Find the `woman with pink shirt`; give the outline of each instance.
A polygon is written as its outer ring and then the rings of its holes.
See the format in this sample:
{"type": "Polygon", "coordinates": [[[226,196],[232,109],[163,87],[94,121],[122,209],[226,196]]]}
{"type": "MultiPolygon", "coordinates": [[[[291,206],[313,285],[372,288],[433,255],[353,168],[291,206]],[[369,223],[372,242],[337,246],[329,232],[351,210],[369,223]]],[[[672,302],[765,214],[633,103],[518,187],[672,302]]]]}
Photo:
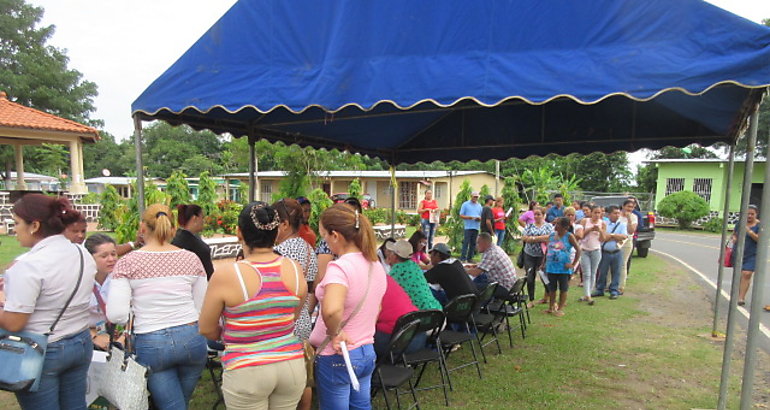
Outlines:
{"type": "Polygon", "coordinates": [[[520,226],[525,227],[530,224],[535,224],[534,211],[535,208],[539,207],[539,203],[536,201],[530,201],[529,204],[528,211],[522,213],[518,220],[520,226]]]}
{"type": "Polygon", "coordinates": [[[582,252],[580,263],[583,274],[583,280],[584,296],[579,299],[579,301],[587,301],[590,306],[594,304],[591,294],[596,281],[596,275],[599,264],[601,260],[601,241],[604,235],[606,229],[606,225],[602,218],[602,207],[593,205],[591,209],[590,217],[583,218],[577,226],[576,233],[582,252]]]}
{"type": "Polygon", "coordinates": [[[422,270],[427,270],[431,268],[430,259],[426,253],[426,249],[428,241],[422,231],[416,230],[411,236],[408,241],[412,245],[413,253],[411,256],[411,260],[418,264],[422,270]]]}
{"type": "Polygon", "coordinates": [[[319,231],[330,249],[338,258],[328,264],[325,275],[316,288],[316,295],[321,307],[319,316],[309,339],[316,348],[316,385],[321,409],[371,409],[371,377],[375,367],[376,357],[373,344],[376,324],[383,296],[387,287],[386,276],[376,254],[376,242],[371,223],[364,215],[344,204],[337,204],[325,210],[321,216],[319,231]],[[342,354],[343,343],[348,352],[353,370],[360,384],[359,391],[353,389],[342,354]]]}

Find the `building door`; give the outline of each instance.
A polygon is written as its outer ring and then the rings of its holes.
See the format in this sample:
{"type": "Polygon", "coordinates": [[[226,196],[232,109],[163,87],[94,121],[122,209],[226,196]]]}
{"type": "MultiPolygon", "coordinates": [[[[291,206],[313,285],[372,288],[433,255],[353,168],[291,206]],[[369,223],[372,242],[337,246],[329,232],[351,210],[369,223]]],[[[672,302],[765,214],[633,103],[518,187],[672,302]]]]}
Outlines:
{"type": "Polygon", "coordinates": [[[331,184],[329,183],[323,183],[322,185],[322,189],[327,195],[331,196],[331,184]]]}

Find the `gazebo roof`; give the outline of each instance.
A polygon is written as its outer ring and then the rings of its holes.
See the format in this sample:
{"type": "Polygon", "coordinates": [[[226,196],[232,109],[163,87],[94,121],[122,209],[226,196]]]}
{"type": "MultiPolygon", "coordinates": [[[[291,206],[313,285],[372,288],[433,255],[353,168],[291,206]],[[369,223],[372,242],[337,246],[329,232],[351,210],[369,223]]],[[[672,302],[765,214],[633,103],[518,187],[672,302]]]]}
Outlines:
{"type": "MultiPolygon", "coordinates": [[[[0,129],[7,128],[26,130],[45,131],[50,131],[58,133],[77,134],[86,142],[94,142],[100,139],[99,132],[94,128],[35,109],[8,100],[6,93],[0,90],[0,129]]],[[[2,135],[2,137],[18,137],[15,135],[2,135]]]]}

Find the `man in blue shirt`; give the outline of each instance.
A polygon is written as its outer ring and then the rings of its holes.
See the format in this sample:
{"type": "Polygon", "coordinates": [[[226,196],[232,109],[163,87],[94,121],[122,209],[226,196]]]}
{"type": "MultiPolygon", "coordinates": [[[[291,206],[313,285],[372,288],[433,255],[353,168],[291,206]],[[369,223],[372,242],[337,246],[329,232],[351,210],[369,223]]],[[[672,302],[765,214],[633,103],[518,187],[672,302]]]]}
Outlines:
{"type": "Polygon", "coordinates": [[[598,269],[598,276],[596,290],[592,293],[592,297],[604,296],[604,291],[607,284],[607,273],[611,270],[610,299],[617,299],[619,295],[619,285],[622,266],[624,262],[623,255],[621,248],[624,241],[628,239],[627,228],[626,224],[619,221],[620,213],[620,209],[616,206],[611,206],[607,208],[609,220],[601,249],[602,251],[602,257],[598,269]]]}
{"type": "Polygon", "coordinates": [[[554,205],[547,211],[546,216],[546,221],[551,223],[558,218],[564,216],[564,212],[563,195],[559,193],[555,194],[553,199],[554,205]]]}
{"type": "Polygon", "coordinates": [[[462,262],[470,261],[475,254],[476,243],[480,227],[481,214],[483,209],[479,201],[479,192],[475,191],[471,195],[471,199],[463,203],[459,213],[459,217],[464,220],[464,236],[460,258],[462,262]]]}

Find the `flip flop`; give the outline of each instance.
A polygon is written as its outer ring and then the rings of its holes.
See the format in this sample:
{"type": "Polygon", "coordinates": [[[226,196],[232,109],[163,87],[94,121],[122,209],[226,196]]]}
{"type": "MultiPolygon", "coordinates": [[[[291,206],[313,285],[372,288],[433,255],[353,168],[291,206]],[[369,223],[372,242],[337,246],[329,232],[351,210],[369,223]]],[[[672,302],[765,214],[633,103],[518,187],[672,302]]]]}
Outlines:
{"type": "Polygon", "coordinates": [[[591,306],[592,306],[596,303],[595,302],[592,298],[592,300],[588,301],[588,305],[591,306]]]}
{"type": "Polygon", "coordinates": [[[545,299],[541,299],[536,303],[539,304],[546,304],[549,302],[545,299]]]}
{"type": "Polygon", "coordinates": [[[558,311],[553,312],[553,315],[557,317],[563,317],[565,314],[565,312],[561,310],[556,310],[558,311]]]}
{"type": "Polygon", "coordinates": [[[738,301],[737,304],[739,306],[745,306],[745,301],[738,301]]]}

